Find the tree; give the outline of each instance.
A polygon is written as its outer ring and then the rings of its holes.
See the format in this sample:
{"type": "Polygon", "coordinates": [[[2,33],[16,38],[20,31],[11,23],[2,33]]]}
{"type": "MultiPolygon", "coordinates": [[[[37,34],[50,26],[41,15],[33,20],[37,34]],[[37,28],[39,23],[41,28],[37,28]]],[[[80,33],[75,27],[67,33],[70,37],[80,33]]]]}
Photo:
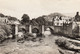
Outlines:
{"type": "Polygon", "coordinates": [[[0,13],[0,17],[4,17],[4,14],[0,13]]]}
{"type": "Polygon", "coordinates": [[[30,24],[34,25],[38,25],[38,23],[37,23],[35,18],[33,18],[30,23],[30,24]]]}
{"type": "Polygon", "coordinates": [[[36,20],[36,22],[40,25],[44,25],[45,23],[45,21],[44,16],[40,16],[42,17],[38,17],[36,20]]]}
{"type": "Polygon", "coordinates": [[[23,14],[21,22],[23,24],[29,23],[30,18],[29,17],[27,14],[23,14]]]}
{"type": "Polygon", "coordinates": [[[9,25],[4,24],[0,24],[0,44],[4,39],[8,38],[8,36],[12,33],[11,28],[11,26],[9,25]]]}
{"type": "Polygon", "coordinates": [[[15,21],[18,20],[16,17],[6,16],[9,20],[15,21]]]}
{"type": "Polygon", "coordinates": [[[10,25],[3,24],[5,25],[0,25],[1,26],[1,30],[2,29],[6,32],[6,36],[8,36],[12,33],[11,29],[12,30],[10,25]]]}

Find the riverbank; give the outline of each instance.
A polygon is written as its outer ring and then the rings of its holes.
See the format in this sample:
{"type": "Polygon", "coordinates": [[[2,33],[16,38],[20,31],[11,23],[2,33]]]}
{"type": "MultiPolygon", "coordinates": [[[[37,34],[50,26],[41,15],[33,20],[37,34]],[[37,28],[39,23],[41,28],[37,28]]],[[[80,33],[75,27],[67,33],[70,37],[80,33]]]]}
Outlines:
{"type": "Polygon", "coordinates": [[[55,39],[56,41],[57,37],[51,36],[50,37],[44,38],[42,42],[36,41],[38,42],[26,41],[23,43],[14,42],[10,42],[10,41],[5,44],[6,45],[0,46],[0,54],[60,54],[58,50],[59,48],[55,43],[55,39]]]}
{"type": "MultiPolygon", "coordinates": [[[[76,52],[68,50],[60,48],[55,42],[56,40],[62,38],[63,41],[63,39],[68,40],[68,38],[57,36],[53,35],[49,35],[51,36],[48,36],[42,40],[42,42],[37,41],[35,42],[30,41],[26,41],[23,43],[19,43],[13,40],[9,40],[4,43],[1,45],[0,46],[0,54],[61,54],[61,52],[65,54],[73,54],[76,52]]],[[[70,40],[71,40],[71,39],[70,38],[70,40]]],[[[77,41],[77,40],[76,39],[76,41],[77,41]]]]}

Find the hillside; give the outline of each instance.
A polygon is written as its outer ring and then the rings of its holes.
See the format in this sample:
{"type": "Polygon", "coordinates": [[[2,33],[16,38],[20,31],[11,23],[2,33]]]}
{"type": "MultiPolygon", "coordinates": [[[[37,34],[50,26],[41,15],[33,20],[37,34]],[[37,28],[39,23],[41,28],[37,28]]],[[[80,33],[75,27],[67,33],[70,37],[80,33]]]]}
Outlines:
{"type": "Polygon", "coordinates": [[[9,16],[3,15],[5,14],[0,13],[0,17],[2,18],[6,17],[4,18],[9,18],[7,19],[11,21],[12,19],[13,21],[20,20],[15,17],[9,16]]]}
{"type": "Polygon", "coordinates": [[[44,19],[47,21],[52,21],[54,17],[55,18],[57,16],[59,16],[57,17],[66,16],[60,13],[52,13],[50,14],[45,16],[44,19]]]}
{"type": "Polygon", "coordinates": [[[57,17],[55,16],[61,17],[62,16],[66,16],[60,13],[52,13],[48,15],[43,15],[36,18],[37,19],[32,19],[31,22],[32,25],[40,25],[44,24],[48,22],[52,22],[53,18],[57,17]]]}

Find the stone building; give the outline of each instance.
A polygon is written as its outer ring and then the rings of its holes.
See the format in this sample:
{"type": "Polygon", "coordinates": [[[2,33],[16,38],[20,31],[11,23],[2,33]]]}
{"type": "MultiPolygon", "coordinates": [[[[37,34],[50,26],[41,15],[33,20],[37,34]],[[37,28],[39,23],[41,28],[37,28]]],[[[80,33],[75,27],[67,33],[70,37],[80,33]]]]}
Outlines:
{"type": "Polygon", "coordinates": [[[65,17],[61,17],[61,18],[64,24],[65,23],[71,23],[73,20],[73,18],[68,16],[63,16],[65,17]]]}
{"type": "Polygon", "coordinates": [[[8,18],[4,17],[0,17],[0,23],[9,23],[9,22],[8,18]]]}
{"type": "Polygon", "coordinates": [[[72,23],[64,23],[62,29],[62,33],[63,33],[70,36],[72,35],[72,23]]]}
{"type": "Polygon", "coordinates": [[[75,16],[75,19],[73,19],[77,22],[79,22],[80,20],[80,16],[78,11],[75,16]]]}
{"type": "Polygon", "coordinates": [[[60,20],[61,17],[56,16],[54,19],[54,26],[63,26],[63,22],[61,18],[60,20]]]}
{"type": "Polygon", "coordinates": [[[74,18],[73,25],[73,35],[77,35],[80,36],[80,17],[79,12],[77,12],[74,18]]]}
{"type": "Polygon", "coordinates": [[[69,34],[70,36],[72,33],[72,17],[63,16],[61,17],[57,17],[57,15],[55,19],[54,17],[54,32],[57,33],[69,34]]]}

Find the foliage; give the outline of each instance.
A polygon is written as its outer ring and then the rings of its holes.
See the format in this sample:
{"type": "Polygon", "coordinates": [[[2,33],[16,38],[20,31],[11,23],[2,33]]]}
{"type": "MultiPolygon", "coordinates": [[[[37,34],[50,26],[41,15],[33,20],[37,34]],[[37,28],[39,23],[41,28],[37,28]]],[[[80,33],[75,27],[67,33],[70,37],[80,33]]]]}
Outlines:
{"type": "Polygon", "coordinates": [[[5,17],[8,17],[9,20],[13,20],[14,21],[19,20],[15,17],[7,16],[5,17]]]}
{"type": "Polygon", "coordinates": [[[45,16],[44,18],[46,21],[50,21],[51,23],[52,19],[53,21],[56,16],[59,17],[66,16],[60,13],[52,13],[50,14],[45,16]]]}
{"type": "Polygon", "coordinates": [[[27,14],[23,14],[21,22],[23,24],[29,23],[30,18],[27,14]]]}
{"type": "MultiPolygon", "coordinates": [[[[52,21],[54,17],[55,18],[57,15],[58,17],[65,16],[59,13],[53,13],[49,15],[46,15],[40,16],[35,19],[35,18],[30,21],[31,24],[34,25],[43,25],[47,22],[52,21]]],[[[21,22],[23,24],[29,23],[29,19],[30,20],[28,15],[27,14],[23,14],[21,22]]]]}
{"type": "Polygon", "coordinates": [[[0,42],[4,40],[6,37],[6,32],[2,29],[0,29],[0,42]]]}
{"type": "Polygon", "coordinates": [[[11,33],[11,26],[9,25],[3,24],[5,25],[1,25],[2,29],[5,31],[7,36],[9,36],[11,33]]]}
{"type": "Polygon", "coordinates": [[[24,35],[24,39],[28,41],[30,40],[35,42],[36,41],[40,41],[44,39],[42,38],[46,37],[41,33],[37,33],[37,34],[36,38],[32,33],[25,33],[24,35]]]}
{"type": "Polygon", "coordinates": [[[0,41],[4,40],[4,39],[8,38],[8,37],[11,33],[11,29],[10,25],[2,24],[0,24],[0,41]]]}
{"type": "Polygon", "coordinates": [[[37,36],[38,37],[43,37],[41,38],[45,37],[42,33],[38,33],[37,36]]]}
{"type": "Polygon", "coordinates": [[[45,21],[44,16],[41,16],[35,19],[32,19],[31,22],[32,25],[44,25],[45,23],[45,21]]]}
{"type": "Polygon", "coordinates": [[[0,17],[4,17],[4,14],[0,13],[0,17]]]}
{"type": "Polygon", "coordinates": [[[36,22],[40,25],[44,25],[45,24],[45,20],[43,16],[39,17],[36,19],[36,22]]]}
{"type": "Polygon", "coordinates": [[[36,21],[36,19],[32,19],[30,23],[30,24],[35,25],[39,25],[36,21]]]}
{"type": "Polygon", "coordinates": [[[32,40],[30,39],[34,38],[33,34],[29,33],[25,33],[24,36],[25,39],[28,40],[32,40]]]}

